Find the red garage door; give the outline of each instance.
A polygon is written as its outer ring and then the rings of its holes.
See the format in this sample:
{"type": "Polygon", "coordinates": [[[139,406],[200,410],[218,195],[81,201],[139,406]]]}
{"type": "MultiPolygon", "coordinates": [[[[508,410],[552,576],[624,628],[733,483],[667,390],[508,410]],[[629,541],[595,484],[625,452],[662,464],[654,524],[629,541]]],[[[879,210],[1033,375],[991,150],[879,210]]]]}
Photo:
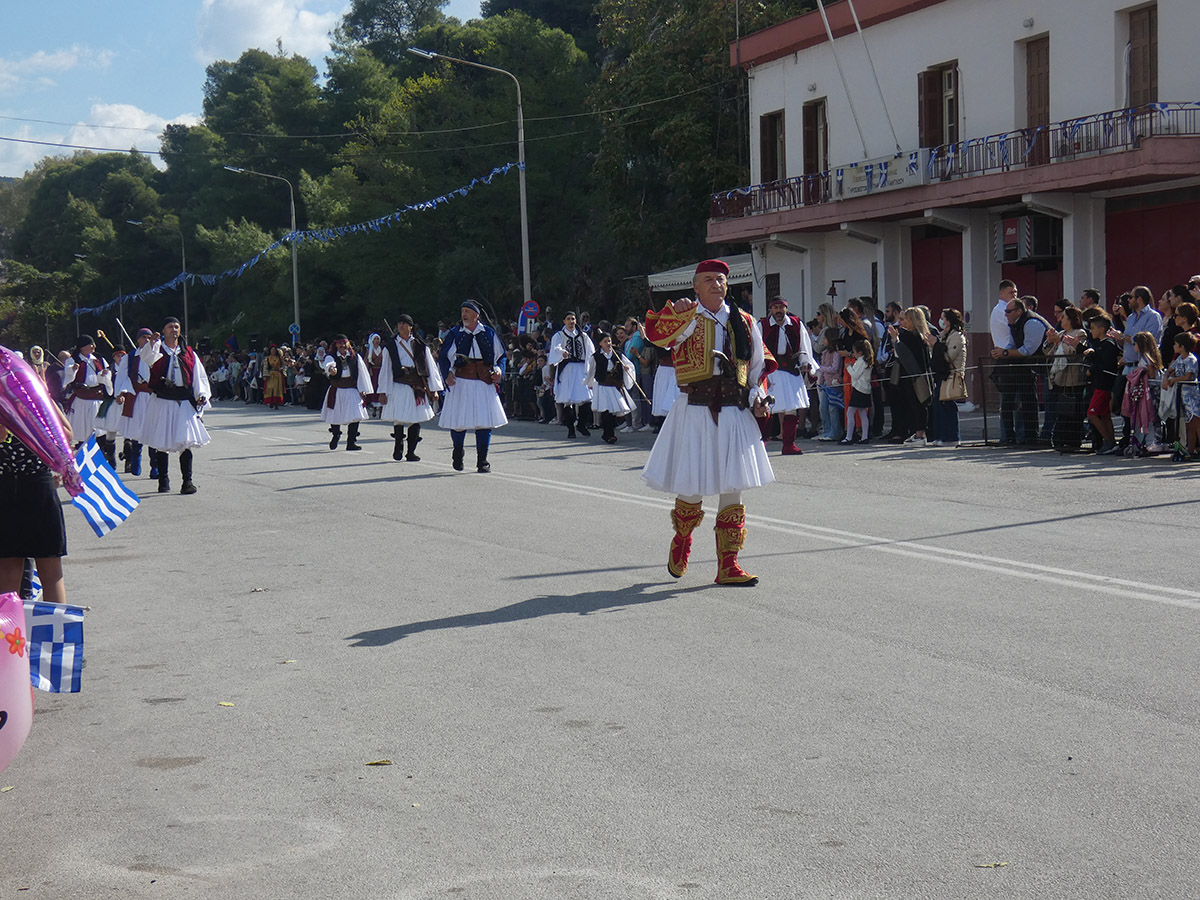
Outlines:
{"type": "Polygon", "coordinates": [[[1136,285],[1147,284],[1156,297],[1175,284],[1184,282],[1192,275],[1200,271],[1200,239],[1196,225],[1200,218],[1200,194],[1195,189],[1170,195],[1159,194],[1108,201],[1106,220],[1106,299],[1114,297],[1136,285]]]}

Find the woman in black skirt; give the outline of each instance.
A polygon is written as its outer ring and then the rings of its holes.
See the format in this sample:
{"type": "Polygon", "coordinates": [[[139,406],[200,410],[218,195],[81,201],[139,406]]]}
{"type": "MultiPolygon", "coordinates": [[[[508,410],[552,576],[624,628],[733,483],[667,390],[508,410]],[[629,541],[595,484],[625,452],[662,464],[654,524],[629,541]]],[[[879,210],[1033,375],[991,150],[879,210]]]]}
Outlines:
{"type": "MultiPolygon", "coordinates": [[[[65,525],[54,475],[37,456],[0,424],[0,511],[0,589],[0,593],[20,591],[26,558],[35,559],[45,601],[66,603],[61,558],[66,555],[65,525]]],[[[62,420],[68,441],[72,441],[71,428],[62,420]]]]}

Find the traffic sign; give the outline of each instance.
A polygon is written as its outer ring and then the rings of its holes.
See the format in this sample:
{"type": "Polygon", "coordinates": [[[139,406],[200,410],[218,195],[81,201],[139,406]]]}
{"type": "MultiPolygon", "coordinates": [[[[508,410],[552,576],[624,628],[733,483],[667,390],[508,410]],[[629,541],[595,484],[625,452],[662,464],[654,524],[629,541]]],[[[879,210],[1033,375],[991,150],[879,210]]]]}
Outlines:
{"type": "Polygon", "coordinates": [[[297,337],[300,333],[300,327],[298,323],[292,323],[288,329],[290,334],[297,337]]]}
{"type": "Polygon", "coordinates": [[[536,301],[531,300],[524,304],[521,311],[528,318],[534,318],[538,316],[540,312],[540,306],[536,301]]]}

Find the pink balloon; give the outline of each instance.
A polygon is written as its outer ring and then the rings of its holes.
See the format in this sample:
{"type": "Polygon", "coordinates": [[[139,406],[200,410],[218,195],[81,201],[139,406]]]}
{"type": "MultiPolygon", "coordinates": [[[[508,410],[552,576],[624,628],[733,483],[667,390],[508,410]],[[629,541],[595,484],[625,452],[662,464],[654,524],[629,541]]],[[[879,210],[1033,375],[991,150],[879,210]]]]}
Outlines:
{"type": "Polygon", "coordinates": [[[16,756],[27,738],[32,724],[33,710],[28,644],[23,603],[16,593],[0,594],[0,771],[4,770],[16,756]]]}
{"type": "Polygon", "coordinates": [[[8,348],[0,346],[0,422],[11,431],[53,471],[60,475],[64,485],[71,496],[77,496],[84,490],[69,442],[43,381],[27,363],[8,348]]]}

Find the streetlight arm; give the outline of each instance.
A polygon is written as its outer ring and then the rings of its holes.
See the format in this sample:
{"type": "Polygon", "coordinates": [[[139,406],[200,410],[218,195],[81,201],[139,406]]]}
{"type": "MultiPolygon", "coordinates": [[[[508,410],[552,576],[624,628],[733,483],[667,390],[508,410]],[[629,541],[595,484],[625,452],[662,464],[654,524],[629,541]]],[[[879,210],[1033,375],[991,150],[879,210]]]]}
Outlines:
{"type": "Polygon", "coordinates": [[[519,81],[513,73],[504,69],[413,47],[409,47],[407,52],[420,58],[429,60],[442,59],[449,62],[461,64],[504,75],[512,79],[516,88],[517,100],[518,146],[518,169],[521,221],[523,285],[523,297],[526,304],[531,301],[531,287],[528,221],[525,176],[525,147],[522,94],[519,81]]]}

